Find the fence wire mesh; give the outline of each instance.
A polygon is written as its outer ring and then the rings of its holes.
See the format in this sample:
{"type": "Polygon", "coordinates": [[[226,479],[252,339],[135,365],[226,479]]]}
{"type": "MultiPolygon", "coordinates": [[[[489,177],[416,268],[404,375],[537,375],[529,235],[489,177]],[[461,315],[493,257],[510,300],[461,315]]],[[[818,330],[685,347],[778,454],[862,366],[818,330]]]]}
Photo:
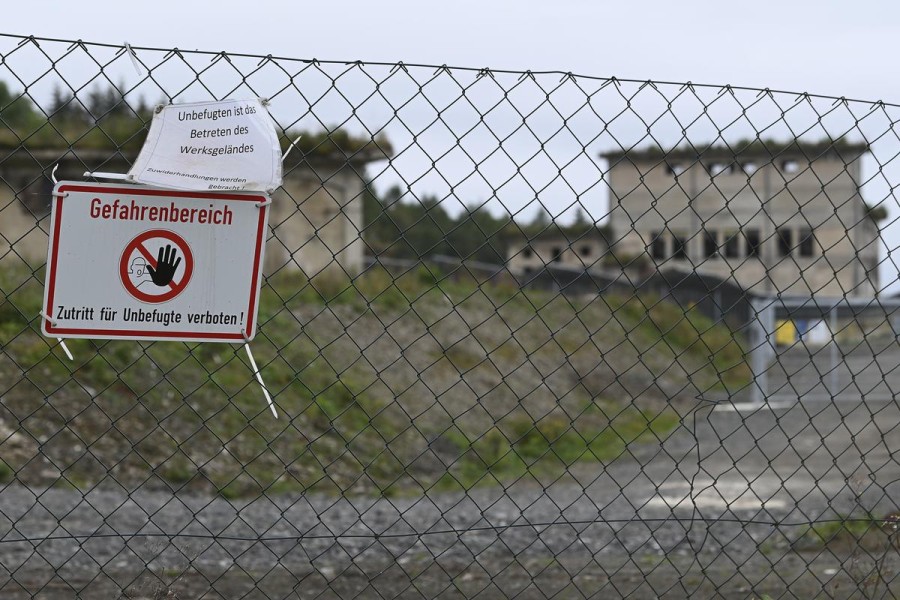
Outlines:
{"type": "Polygon", "coordinates": [[[0,588],[2,597],[232,598],[681,598],[894,597],[900,587],[897,533],[900,421],[894,291],[900,110],[895,105],[759,89],[438,66],[327,61],[106,45],[3,35],[0,42],[0,588]],[[39,332],[53,168],[59,178],[81,180],[85,171],[125,172],[137,155],[157,103],[265,97],[286,147],[302,135],[286,161],[284,186],[274,193],[257,338],[252,346],[281,418],[272,418],[239,345],[72,340],[73,361],[39,332]]]}

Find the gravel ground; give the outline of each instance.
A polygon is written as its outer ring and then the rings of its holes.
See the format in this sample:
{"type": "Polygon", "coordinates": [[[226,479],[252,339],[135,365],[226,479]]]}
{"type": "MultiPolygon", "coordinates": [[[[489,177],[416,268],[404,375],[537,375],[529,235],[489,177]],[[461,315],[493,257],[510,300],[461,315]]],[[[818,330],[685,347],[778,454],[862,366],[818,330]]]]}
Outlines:
{"type": "MultiPolygon", "coordinates": [[[[883,392],[864,401],[847,393],[827,402],[811,394],[800,399],[783,394],[767,408],[732,402],[702,402],[664,444],[637,444],[609,465],[581,464],[551,484],[522,479],[507,486],[405,498],[337,498],[319,495],[285,495],[243,500],[197,494],[176,495],[156,489],[30,489],[13,484],[0,491],[2,597],[117,597],[151,598],[420,597],[539,598],[626,597],[810,597],[823,592],[829,597],[880,597],[900,568],[900,562],[886,537],[861,544],[809,542],[803,523],[869,513],[879,518],[898,510],[900,491],[900,407],[883,392]]],[[[889,390],[896,370],[870,368],[872,357],[860,354],[845,358],[859,388],[877,380],[889,390]]],[[[817,376],[809,357],[795,353],[783,356],[780,362],[795,386],[817,376]]],[[[899,352],[880,354],[879,361],[897,360],[899,352]]]]}

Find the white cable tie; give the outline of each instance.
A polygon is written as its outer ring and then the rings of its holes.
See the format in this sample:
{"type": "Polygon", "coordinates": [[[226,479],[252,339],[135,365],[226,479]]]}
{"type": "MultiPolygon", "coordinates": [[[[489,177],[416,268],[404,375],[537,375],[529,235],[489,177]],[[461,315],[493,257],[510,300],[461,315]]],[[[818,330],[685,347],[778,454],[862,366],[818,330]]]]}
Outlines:
{"type": "Polygon", "coordinates": [[[88,177],[104,179],[123,180],[128,180],[129,178],[127,174],[110,173],[106,172],[100,172],[86,171],[83,175],[84,177],[88,177]]]}
{"type": "MultiPolygon", "coordinates": [[[[74,362],[74,357],[62,338],[56,337],[63,350],[66,355],[70,361],[74,362]]],[[[41,310],[39,314],[53,326],[56,327],[56,321],[47,315],[45,311],[41,310]]]]}
{"type": "Polygon", "coordinates": [[[271,197],[268,197],[265,201],[256,203],[255,204],[256,207],[261,208],[269,205],[273,203],[271,197]]]}
{"type": "Polygon", "coordinates": [[[241,332],[246,340],[244,346],[252,367],[255,376],[258,382],[261,387],[270,409],[275,418],[277,419],[278,415],[271,397],[264,382],[251,350],[247,334],[242,328],[241,332]]]}
{"type": "Polygon", "coordinates": [[[57,338],[58,341],[64,351],[66,355],[70,361],[74,362],[74,358],[71,352],[70,351],[62,338],[57,338]]]}
{"type": "Polygon", "coordinates": [[[291,143],[284,153],[282,159],[282,163],[286,159],[289,154],[297,143],[302,137],[302,135],[300,135],[291,143]]]}
{"type": "MultiPolygon", "coordinates": [[[[58,163],[56,163],[53,168],[51,172],[51,179],[55,187],[59,183],[56,176],[56,172],[58,168],[58,163]]],[[[54,191],[50,193],[52,197],[65,198],[70,194],[67,192],[60,192],[54,191]]]]}
{"type": "Polygon", "coordinates": [[[135,52],[129,43],[125,40],[124,44],[135,70],[139,76],[143,76],[144,74],[141,68],[135,52]]]}

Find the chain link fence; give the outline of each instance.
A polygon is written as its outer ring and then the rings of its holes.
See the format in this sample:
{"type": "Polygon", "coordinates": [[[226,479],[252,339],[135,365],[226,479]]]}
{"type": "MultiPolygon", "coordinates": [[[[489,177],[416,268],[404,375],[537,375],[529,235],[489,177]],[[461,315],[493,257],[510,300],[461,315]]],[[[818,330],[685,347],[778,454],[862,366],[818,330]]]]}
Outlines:
{"type": "Polygon", "coordinates": [[[327,61],[120,46],[3,35],[0,42],[0,591],[3,598],[112,597],[147,598],[683,598],[892,597],[897,594],[900,424],[895,284],[898,107],[891,104],[746,88],[439,66],[327,61]],[[274,193],[255,353],[281,418],[271,416],[239,345],[71,340],[72,362],[54,340],[39,335],[52,178],[82,180],[86,171],[125,173],[137,154],[157,103],[264,97],[287,149],[284,186],[274,193]]]}

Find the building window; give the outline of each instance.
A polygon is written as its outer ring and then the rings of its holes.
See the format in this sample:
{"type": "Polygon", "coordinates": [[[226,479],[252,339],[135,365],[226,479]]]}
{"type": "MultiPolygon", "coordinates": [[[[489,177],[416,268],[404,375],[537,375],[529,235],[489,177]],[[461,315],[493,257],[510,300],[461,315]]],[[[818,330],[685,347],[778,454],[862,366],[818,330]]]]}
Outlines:
{"type": "Polygon", "coordinates": [[[757,229],[746,229],[745,233],[747,253],[747,257],[760,257],[761,241],[760,231],[757,229]]]}
{"type": "Polygon", "coordinates": [[[665,260],[667,256],[666,253],[666,240],[662,232],[653,232],[651,242],[651,255],[654,260],[665,260]]]}
{"type": "Polygon", "coordinates": [[[666,168],[667,174],[671,175],[676,176],[680,175],[684,173],[686,169],[685,165],[679,163],[671,164],[667,163],[666,168]]]}
{"type": "Polygon", "coordinates": [[[799,161],[791,159],[788,159],[781,162],[783,172],[791,174],[799,172],[799,161]]]}
{"type": "Polygon", "coordinates": [[[783,257],[790,256],[793,246],[793,233],[791,229],[787,228],[781,228],[777,230],[778,254],[783,257]]]}
{"type": "Polygon", "coordinates": [[[714,258],[718,256],[718,241],[716,232],[710,231],[705,231],[704,238],[704,256],[707,258],[714,258]]]}
{"type": "Polygon", "coordinates": [[[758,170],[758,165],[753,162],[746,162],[741,165],[743,172],[748,175],[752,175],[754,173],[758,170]]]}
{"type": "Polygon", "coordinates": [[[533,254],[532,250],[529,245],[529,247],[525,247],[522,251],[522,257],[526,259],[528,259],[532,258],[533,254]]]}
{"type": "Polygon", "coordinates": [[[737,232],[730,232],[726,234],[726,240],[724,246],[724,251],[726,258],[740,258],[740,238],[737,232]]]}
{"type": "Polygon", "coordinates": [[[562,253],[563,249],[560,247],[553,247],[551,250],[552,262],[560,262],[562,258],[562,253]]]}
{"type": "Polygon", "coordinates": [[[682,237],[678,235],[673,235],[673,258],[677,260],[683,260],[687,259],[687,245],[686,240],[682,237]]]}
{"type": "Polygon", "coordinates": [[[815,239],[811,230],[807,229],[801,229],[799,232],[799,255],[802,257],[812,257],[814,254],[814,243],[815,239]]]}
{"type": "Polygon", "coordinates": [[[591,248],[587,245],[583,245],[580,249],[580,255],[585,258],[590,257],[591,253],[591,248]]]}

